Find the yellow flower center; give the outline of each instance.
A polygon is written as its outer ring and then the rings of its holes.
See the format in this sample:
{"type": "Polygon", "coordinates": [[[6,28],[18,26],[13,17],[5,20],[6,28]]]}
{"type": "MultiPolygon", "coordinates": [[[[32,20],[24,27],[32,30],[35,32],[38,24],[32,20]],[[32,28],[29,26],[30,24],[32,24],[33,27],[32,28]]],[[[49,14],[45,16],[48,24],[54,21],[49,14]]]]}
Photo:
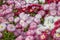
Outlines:
{"type": "Polygon", "coordinates": [[[41,35],[41,39],[45,39],[45,35],[41,35]]]}
{"type": "Polygon", "coordinates": [[[56,37],[60,37],[60,34],[58,33],[57,32],[56,37]]]}
{"type": "Polygon", "coordinates": [[[0,28],[2,28],[4,27],[0,25],[0,28]]]}

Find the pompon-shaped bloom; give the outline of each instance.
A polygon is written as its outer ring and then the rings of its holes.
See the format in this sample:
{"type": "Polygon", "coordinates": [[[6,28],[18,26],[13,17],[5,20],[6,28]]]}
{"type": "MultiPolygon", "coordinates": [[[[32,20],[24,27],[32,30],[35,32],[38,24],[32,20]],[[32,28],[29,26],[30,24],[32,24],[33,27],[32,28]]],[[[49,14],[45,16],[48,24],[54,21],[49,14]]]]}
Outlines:
{"type": "Polygon", "coordinates": [[[14,0],[7,0],[8,5],[9,4],[13,4],[14,2],[14,0]]]}
{"type": "Polygon", "coordinates": [[[49,6],[49,10],[53,10],[56,9],[56,5],[57,7],[56,3],[50,3],[49,6]]]}
{"type": "Polygon", "coordinates": [[[11,10],[13,9],[9,8],[5,10],[1,13],[5,15],[13,11],[11,10]]]}
{"type": "Polygon", "coordinates": [[[13,17],[14,15],[14,13],[10,13],[6,15],[5,18],[8,19],[9,17],[13,17]]]}
{"type": "Polygon", "coordinates": [[[49,14],[50,12],[50,15],[54,16],[57,15],[57,10],[50,10],[49,14]]]}
{"type": "Polygon", "coordinates": [[[41,32],[40,28],[37,28],[36,31],[36,35],[40,35],[41,33],[41,32]]]}
{"type": "Polygon", "coordinates": [[[36,23],[40,23],[40,18],[34,18],[34,20],[36,23]]]}
{"type": "Polygon", "coordinates": [[[23,20],[20,20],[19,24],[24,28],[25,28],[29,25],[23,20]]]}
{"type": "MultiPolygon", "coordinates": [[[[23,32],[22,29],[16,29],[16,32],[21,35],[23,32]]],[[[23,34],[23,35],[24,35],[25,34],[23,34]]]]}
{"type": "Polygon", "coordinates": [[[37,5],[38,1],[39,0],[24,0],[27,2],[25,3],[30,3],[35,4],[36,3],[37,5]]]}
{"type": "Polygon", "coordinates": [[[23,17],[25,13],[23,12],[19,14],[19,16],[22,20],[22,16],[23,17]]]}
{"type": "Polygon", "coordinates": [[[6,28],[6,24],[5,23],[1,23],[0,26],[0,31],[4,31],[6,28]]]}
{"type": "Polygon", "coordinates": [[[21,30],[22,26],[20,24],[16,24],[16,28],[20,28],[21,30]]]}
{"type": "Polygon", "coordinates": [[[30,15],[28,14],[24,14],[22,18],[23,20],[27,20],[30,15]]]}
{"type": "Polygon", "coordinates": [[[17,16],[14,20],[15,23],[19,22],[20,20],[19,16],[18,18],[17,16]]]}
{"type": "Polygon", "coordinates": [[[16,30],[16,27],[12,24],[8,24],[7,26],[7,30],[10,32],[12,32],[16,30]]]}
{"type": "Polygon", "coordinates": [[[48,10],[49,8],[49,4],[43,4],[42,6],[44,10],[48,10]]]}
{"type": "Polygon", "coordinates": [[[25,21],[26,20],[27,20],[30,15],[30,14],[21,13],[19,16],[21,19],[25,21]]]}
{"type": "Polygon", "coordinates": [[[5,10],[9,7],[5,4],[3,6],[2,4],[2,9],[5,10]]]}
{"type": "Polygon", "coordinates": [[[35,15],[35,18],[42,18],[42,17],[39,13],[35,15]]]}
{"type": "Polygon", "coordinates": [[[4,17],[0,17],[0,22],[2,23],[6,22],[6,19],[4,17]]]}
{"type": "Polygon", "coordinates": [[[14,34],[15,36],[19,36],[19,33],[15,31],[14,34]]]}
{"type": "Polygon", "coordinates": [[[9,17],[8,20],[9,22],[13,22],[14,21],[14,17],[12,16],[13,17],[9,17]]]}
{"type": "Polygon", "coordinates": [[[40,30],[41,32],[46,30],[50,27],[48,27],[44,25],[39,24],[37,30],[40,30]]]}
{"type": "Polygon", "coordinates": [[[29,25],[34,19],[35,18],[30,16],[26,21],[29,25]]]}
{"type": "Polygon", "coordinates": [[[48,27],[49,27],[49,28],[51,31],[54,27],[54,23],[55,21],[53,16],[47,16],[49,17],[45,17],[44,25],[48,27]]]}
{"type": "Polygon", "coordinates": [[[45,3],[45,0],[38,0],[40,1],[38,2],[45,3]]]}
{"type": "Polygon", "coordinates": [[[15,8],[21,8],[22,5],[17,1],[13,2],[15,3],[15,8]]]}
{"type": "Polygon", "coordinates": [[[35,30],[28,30],[26,33],[27,36],[33,35],[31,36],[35,35],[35,30]]]}
{"type": "Polygon", "coordinates": [[[27,40],[34,40],[34,37],[32,36],[28,36],[24,39],[27,40]]]}
{"type": "Polygon", "coordinates": [[[46,15],[45,14],[45,11],[44,10],[40,10],[39,12],[38,10],[38,14],[42,16],[46,15]]]}
{"type": "Polygon", "coordinates": [[[23,40],[24,39],[22,35],[18,36],[15,40],[23,40]]]}
{"type": "Polygon", "coordinates": [[[31,24],[30,22],[30,27],[28,28],[32,29],[36,29],[37,27],[37,23],[33,22],[31,24]]]}

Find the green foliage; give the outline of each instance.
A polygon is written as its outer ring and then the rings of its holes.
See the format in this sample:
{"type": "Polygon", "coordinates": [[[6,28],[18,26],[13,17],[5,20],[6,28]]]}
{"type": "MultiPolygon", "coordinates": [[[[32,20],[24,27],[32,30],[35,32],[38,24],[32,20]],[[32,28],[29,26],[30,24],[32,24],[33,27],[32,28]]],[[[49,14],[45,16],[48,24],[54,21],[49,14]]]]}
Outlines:
{"type": "Polygon", "coordinates": [[[0,0],[0,7],[3,3],[3,0],[0,0]]]}
{"type": "Polygon", "coordinates": [[[44,24],[44,18],[41,18],[41,23],[44,24]]]}
{"type": "Polygon", "coordinates": [[[29,13],[31,14],[29,15],[34,17],[36,14],[37,13],[29,13]]]}
{"type": "Polygon", "coordinates": [[[4,31],[3,34],[3,39],[1,40],[15,40],[15,38],[14,34],[10,32],[4,31]]]}
{"type": "Polygon", "coordinates": [[[12,13],[13,11],[14,13],[18,11],[17,9],[13,9],[12,13]]]}

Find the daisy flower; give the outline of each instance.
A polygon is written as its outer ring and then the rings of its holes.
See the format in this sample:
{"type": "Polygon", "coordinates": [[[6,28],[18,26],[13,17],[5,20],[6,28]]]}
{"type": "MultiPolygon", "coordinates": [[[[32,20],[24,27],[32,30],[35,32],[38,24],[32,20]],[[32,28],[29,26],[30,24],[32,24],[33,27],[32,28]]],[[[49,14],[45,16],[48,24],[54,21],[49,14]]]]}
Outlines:
{"type": "Polygon", "coordinates": [[[28,3],[32,3],[35,4],[36,3],[37,5],[38,1],[39,0],[25,0],[27,4],[28,3]]]}
{"type": "Polygon", "coordinates": [[[34,19],[35,18],[30,16],[26,21],[26,23],[30,24],[34,19]]]}
{"type": "Polygon", "coordinates": [[[8,20],[9,22],[13,22],[14,20],[14,18],[13,17],[9,17],[8,20]]]}
{"type": "Polygon", "coordinates": [[[45,18],[44,25],[48,27],[50,28],[48,29],[52,30],[54,27],[54,17],[53,16],[49,16],[45,18]]]}
{"type": "Polygon", "coordinates": [[[33,23],[30,23],[30,27],[28,28],[32,29],[36,29],[37,28],[37,24],[35,22],[31,22],[33,23]]]}
{"type": "Polygon", "coordinates": [[[25,28],[29,25],[23,20],[20,20],[19,24],[24,28],[25,28]]]}
{"type": "Polygon", "coordinates": [[[6,24],[5,23],[1,23],[0,26],[0,31],[4,31],[6,28],[6,24]]]}
{"type": "Polygon", "coordinates": [[[18,17],[17,16],[14,20],[15,23],[19,22],[20,18],[18,17]]]}
{"type": "Polygon", "coordinates": [[[8,24],[7,29],[8,31],[12,32],[16,30],[16,27],[12,24],[8,24]]]}
{"type": "Polygon", "coordinates": [[[19,36],[14,40],[23,40],[23,36],[19,35],[21,36],[19,36]]]}
{"type": "Polygon", "coordinates": [[[44,10],[48,10],[49,8],[49,4],[43,4],[42,6],[44,10]]]}
{"type": "Polygon", "coordinates": [[[40,1],[38,2],[45,3],[45,0],[38,0],[40,1]]]}
{"type": "Polygon", "coordinates": [[[34,37],[32,36],[28,36],[24,39],[27,40],[34,40],[34,37]]]}

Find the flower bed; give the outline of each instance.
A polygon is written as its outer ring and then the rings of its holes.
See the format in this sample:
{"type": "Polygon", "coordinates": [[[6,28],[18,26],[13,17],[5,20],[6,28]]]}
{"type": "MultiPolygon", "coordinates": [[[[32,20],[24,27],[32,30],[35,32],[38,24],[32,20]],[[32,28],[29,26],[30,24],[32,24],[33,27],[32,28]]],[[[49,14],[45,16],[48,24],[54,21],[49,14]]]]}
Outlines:
{"type": "Polygon", "coordinates": [[[60,40],[60,1],[58,0],[0,0],[0,40],[60,40]]]}

